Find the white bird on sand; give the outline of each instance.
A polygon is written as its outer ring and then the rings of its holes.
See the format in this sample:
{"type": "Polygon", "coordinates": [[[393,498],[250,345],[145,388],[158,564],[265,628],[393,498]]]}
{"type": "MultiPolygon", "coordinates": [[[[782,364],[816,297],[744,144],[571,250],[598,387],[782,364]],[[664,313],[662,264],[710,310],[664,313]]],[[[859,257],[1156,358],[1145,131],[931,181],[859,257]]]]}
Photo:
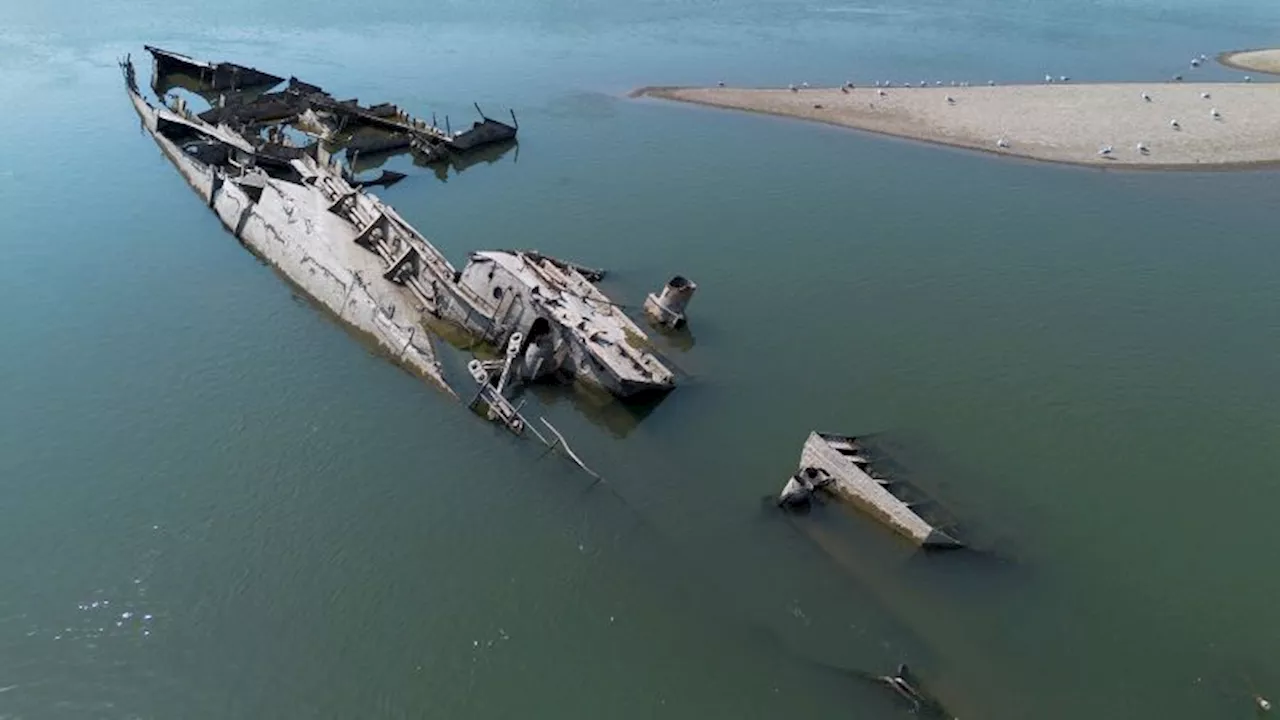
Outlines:
{"type": "Polygon", "coordinates": [[[1059,81],[1064,83],[1069,81],[1071,79],[1067,76],[1063,75],[1059,77],[1059,81]]]}
{"type": "Polygon", "coordinates": [[[717,83],[718,87],[725,87],[725,85],[724,81],[720,81],[717,83]]]}
{"type": "Polygon", "coordinates": [[[1002,136],[998,139],[996,143],[998,147],[1003,148],[1009,148],[1010,144],[1006,138],[1002,136]]]}
{"type": "Polygon", "coordinates": [[[1245,77],[1244,75],[1243,81],[1247,83],[1247,82],[1251,82],[1251,76],[1246,75],[1245,77]]]}
{"type": "Polygon", "coordinates": [[[943,83],[941,80],[936,80],[935,82],[935,86],[940,87],[944,84],[943,83]]]}
{"type": "Polygon", "coordinates": [[[1209,99],[1210,97],[1210,93],[1206,92],[1202,92],[1201,94],[1201,98],[1204,99],[1209,99]]]}
{"type": "Polygon", "coordinates": [[[801,85],[802,88],[806,88],[806,90],[809,86],[810,85],[806,82],[802,82],[801,85]]]}
{"type": "Polygon", "coordinates": [[[950,104],[955,104],[955,99],[949,95],[945,97],[946,102],[950,104]]]}
{"type": "Polygon", "coordinates": [[[1149,151],[1148,147],[1142,142],[1138,142],[1136,145],[1136,150],[1141,154],[1147,154],[1149,151]]]}
{"type": "Polygon", "coordinates": [[[1151,96],[1147,93],[1142,91],[1141,96],[1144,101],[1151,102],[1152,100],[1151,96]]]}
{"type": "Polygon", "coordinates": [[[920,87],[922,88],[927,86],[928,85],[927,81],[920,81],[919,86],[920,87]]]}
{"type": "Polygon", "coordinates": [[[1172,80],[1176,82],[1179,82],[1183,80],[1183,78],[1181,74],[1173,76],[1172,80]]]}
{"type": "Polygon", "coordinates": [[[793,83],[788,86],[789,90],[793,92],[797,92],[798,90],[797,86],[793,83]]]}
{"type": "Polygon", "coordinates": [[[1045,77],[1045,82],[1048,83],[1052,83],[1054,78],[1050,75],[1046,74],[1045,77]]]}
{"type": "Polygon", "coordinates": [[[1180,125],[1176,119],[1170,119],[1170,127],[1175,130],[1180,130],[1180,125]]]}
{"type": "Polygon", "coordinates": [[[881,86],[881,82],[879,81],[875,81],[874,86],[878,88],[881,86]]]}
{"type": "Polygon", "coordinates": [[[882,97],[887,95],[887,94],[883,89],[879,89],[877,92],[878,95],[882,97]]]}
{"type": "Polygon", "coordinates": [[[994,80],[989,80],[987,84],[989,85],[987,86],[995,86],[995,84],[996,84],[994,80]]]}
{"type": "Polygon", "coordinates": [[[1219,112],[1216,108],[1211,108],[1210,116],[1215,119],[1220,119],[1221,116],[1219,112]]]}
{"type": "Polygon", "coordinates": [[[1113,151],[1113,147],[1110,145],[1104,145],[1097,153],[1101,156],[1109,156],[1113,151]]]}
{"type": "Polygon", "coordinates": [[[887,87],[892,87],[893,83],[890,81],[885,81],[884,83],[884,87],[889,88],[887,87]]]}

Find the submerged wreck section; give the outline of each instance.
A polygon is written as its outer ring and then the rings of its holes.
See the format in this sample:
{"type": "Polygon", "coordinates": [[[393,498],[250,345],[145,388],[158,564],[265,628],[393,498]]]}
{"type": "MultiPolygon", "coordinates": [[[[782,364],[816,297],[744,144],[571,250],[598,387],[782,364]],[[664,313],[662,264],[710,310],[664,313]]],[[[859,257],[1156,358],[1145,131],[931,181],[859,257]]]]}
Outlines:
{"type": "Polygon", "coordinates": [[[249,67],[227,62],[214,63],[197,59],[178,53],[150,46],[143,46],[153,56],[153,87],[160,88],[167,78],[176,75],[184,76],[213,91],[229,90],[234,91],[273,86],[283,82],[284,78],[249,67]]]}
{"type": "MultiPolygon", "coordinates": [[[[674,375],[651,351],[646,335],[593,284],[604,273],[530,251],[475,252],[460,271],[394,209],[356,183],[320,142],[298,147],[276,132],[255,133],[245,114],[192,113],[179,98],[170,106],[154,105],[140,93],[131,59],[120,62],[130,100],[151,138],[228,230],[344,323],[369,336],[394,360],[452,392],[436,357],[426,322],[433,317],[448,322],[485,344],[513,347],[512,384],[562,374],[594,383],[623,398],[674,387],[674,375]]],[[[258,95],[254,117],[273,116],[289,102],[258,95]]],[[[292,79],[287,93],[308,92],[307,112],[314,112],[316,94],[292,79]]],[[[356,115],[381,116],[382,110],[359,109],[356,115]]]]}
{"type": "Polygon", "coordinates": [[[270,125],[290,124],[324,142],[347,148],[348,154],[411,150],[427,162],[443,161],[490,145],[513,141],[518,134],[518,123],[512,110],[510,124],[488,117],[475,105],[480,118],[466,128],[454,131],[446,115],[443,128],[438,127],[434,117],[431,122],[415,118],[391,102],[362,107],[356,99],[338,100],[319,86],[291,77],[283,89],[267,92],[240,92],[246,90],[268,90],[284,82],[284,78],[229,62],[211,63],[159,48],[145,46],[154,59],[152,87],[161,96],[169,86],[169,78],[176,75],[198,80],[203,95],[214,98],[214,107],[200,114],[200,119],[214,125],[225,125],[250,135],[270,125]]]}
{"type": "Polygon", "coordinates": [[[384,281],[386,261],[359,241],[369,234],[352,222],[353,215],[334,213],[334,198],[361,198],[370,205],[378,202],[349,185],[335,166],[322,154],[275,152],[255,145],[224,126],[213,126],[194,116],[150,104],[138,91],[132,62],[122,63],[129,97],[147,132],[205,203],[246,246],[274,266],[341,321],[371,337],[379,347],[399,363],[448,390],[428,334],[418,327],[424,299],[404,284],[384,281]]]}
{"type": "Polygon", "coordinates": [[[473,252],[457,283],[476,298],[476,308],[486,321],[500,327],[510,327],[523,333],[524,343],[519,352],[522,379],[536,380],[559,370],[593,381],[621,398],[674,388],[675,376],[655,355],[644,332],[619,308],[598,290],[576,266],[532,252],[506,251],[473,252]]]}
{"type": "Polygon", "coordinates": [[[817,492],[829,493],[851,504],[921,547],[936,549],[961,548],[963,544],[940,528],[933,525],[916,512],[912,504],[900,498],[891,491],[895,482],[875,476],[858,438],[812,431],[803,448],[798,472],[789,479],[778,499],[779,504],[785,507],[806,506],[817,492]]]}

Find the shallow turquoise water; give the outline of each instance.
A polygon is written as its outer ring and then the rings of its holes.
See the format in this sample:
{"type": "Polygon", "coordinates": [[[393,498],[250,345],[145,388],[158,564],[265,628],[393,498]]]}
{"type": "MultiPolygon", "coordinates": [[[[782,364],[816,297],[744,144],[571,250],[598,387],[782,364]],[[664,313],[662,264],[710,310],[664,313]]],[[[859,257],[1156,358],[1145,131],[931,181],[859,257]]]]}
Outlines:
{"type": "Polygon", "coordinates": [[[786,121],[625,99],[635,85],[903,80],[1166,79],[1197,53],[1268,44],[1275,14],[1265,3],[915,3],[672,2],[519,4],[495,0],[414,9],[391,3],[319,4],[302,13],[248,3],[66,3],[15,7],[0,37],[0,137],[6,138],[0,196],[10,219],[0,271],[0,499],[0,717],[661,717],[904,716],[879,690],[811,662],[875,670],[910,661],[965,718],[1251,717],[1250,693],[1280,695],[1270,550],[1276,539],[1280,358],[1272,173],[1130,174],[1034,165],[786,121]],[[466,118],[473,99],[492,112],[514,105],[523,126],[519,150],[441,181],[421,173],[382,194],[458,262],[473,248],[527,246],[614,270],[606,290],[634,302],[678,271],[699,282],[688,349],[670,348],[686,383],[642,418],[565,391],[539,394],[546,413],[608,482],[601,485],[497,430],[367,351],[233,242],[136,127],[114,60],[146,43],[298,75],[344,95],[466,118]],[[862,519],[833,512],[787,524],[760,504],[783,483],[810,428],[879,433],[898,461],[992,550],[987,557],[921,559],[862,519]]]}

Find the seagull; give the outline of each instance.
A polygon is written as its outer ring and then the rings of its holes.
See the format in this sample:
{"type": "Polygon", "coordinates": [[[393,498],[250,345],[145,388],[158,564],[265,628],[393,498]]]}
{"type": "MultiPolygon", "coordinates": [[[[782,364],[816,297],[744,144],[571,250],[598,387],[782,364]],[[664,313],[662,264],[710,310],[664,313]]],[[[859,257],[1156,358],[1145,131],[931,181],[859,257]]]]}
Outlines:
{"type": "Polygon", "coordinates": [[[1199,67],[1201,62],[1199,58],[1193,58],[1190,63],[1191,67],[1196,68],[1194,67],[1199,67]]]}
{"type": "Polygon", "coordinates": [[[1211,108],[1210,114],[1212,118],[1216,119],[1220,119],[1221,116],[1219,112],[1216,108],[1211,108]]]}
{"type": "Polygon", "coordinates": [[[1173,81],[1178,82],[1182,81],[1183,77],[1179,74],[1180,75],[1174,75],[1172,79],[1173,81]]]}
{"type": "Polygon", "coordinates": [[[887,87],[892,87],[893,83],[890,81],[885,81],[884,83],[884,87],[889,88],[887,87]]]}
{"type": "Polygon", "coordinates": [[[802,82],[801,85],[802,88],[806,88],[806,90],[809,86],[810,85],[806,82],[802,82]]]}
{"type": "Polygon", "coordinates": [[[1064,75],[1059,77],[1059,81],[1064,83],[1069,81],[1070,77],[1064,75]]]}
{"type": "Polygon", "coordinates": [[[1207,56],[1205,54],[1201,54],[1199,55],[1199,59],[1202,63],[1203,62],[1207,60],[1207,56]]]}
{"type": "Polygon", "coordinates": [[[957,86],[957,81],[953,80],[949,84],[953,87],[957,86]]]}
{"type": "Polygon", "coordinates": [[[881,82],[879,81],[875,81],[874,86],[878,88],[881,87],[881,82]]]}
{"type": "Polygon", "coordinates": [[[1148,147],[1142,142],[1138,142],[1136,145],[1136,150],[1141,154],[1147,154],[1149,151],[1148,147]]]}
{"type": "Polygon", "coordinates": [[[1260,695],[1256,695],[1255,698],[1256,703],[1260,710],[1268,713],[1271,709],[1271,703],[1265,698],[1260,695]]]}
{"type": "Polygon", "coordinates": [[[722,81],[720,81],[717,83],[718,87],[725,87],[725,83],[722,81]]]}
{"type": "Polygon", "coordinates": [[[945,97],[946,102],[950,104],[955,104],[955,101],[956,102],[954,98],[949,95],[945,97]]]}
{"type": "Polygon", "coordinates": [[[1180,130],[1180,125],[1176,119],[1172,119],[1170,122],[1170,127],[1175,130],[1180,130]]]}
{"type": "Polygon", "coordinates": [[[1045,77],[1045,82],[1048,83],[1052,83],[1054,78],[1050,75],[1046,74],[1045,77]]]}
{"type": "Polygon", "coordinates": [[[969,87],[970,83],[967,81],[962,81],[960,84],[961,87],[969,87]]]}
{"type": "Polygon", "coordinates": [[[788,85],[788,87],[790,91],[794,92],[798,92],[798,90],[797,86],[793,83],[788,85]]]}
{"type": "Polygon", "coordinates": [[[1152,100],[1151,96],[1147,93],[1142,91],[1141,96],[1144,101],[1151,102],[1152,100]]]}
{"type": "Polygon", "coordinates": [[[1201,94],[1201,98],[1204,99],[1209,99],[1211,95],[1207,92],[1202,92],[1201,94]]]}
{"type": "Polygon", "coordinates": [[[1244,82],[1251,82],[1251,76],[1246,75],[1243,79],[1244,82]]]}
{"type": "Polygon", "coordinates": [[[927,81],[920,81],[919,86],[920,87],[922,88],[927,86],[927,81]]]}
{"type": "Polygon", "coordinates": [[[942,81],[940,80],[936,80],[935,82],[935,86],[940,87],[943,85],[942,81]]]}
{"type": "Polygon", "coordinates": [[[1101,156],[1109,156],[1113,151],[1112,145],[1105,145],[1097,152],[1101,156]]]}
{"type": "Polygon", "coordinates": [[[888,94],[882,89],[881,89],[877,91],[878,95],[882,97],[886,96],[888,94]]]}
{"type": "Polygon", "coordinates": [[[999,148],[1009,148],[1010,145],[1006,138],[1002,136],[998,139],[996,143],[999,148]]]}
{"type": "Polygon", "coordinates": [[[987,86],[995,86],[995,81],[993,80],[989,80],[987,84],[989,85],[987,86]]]}

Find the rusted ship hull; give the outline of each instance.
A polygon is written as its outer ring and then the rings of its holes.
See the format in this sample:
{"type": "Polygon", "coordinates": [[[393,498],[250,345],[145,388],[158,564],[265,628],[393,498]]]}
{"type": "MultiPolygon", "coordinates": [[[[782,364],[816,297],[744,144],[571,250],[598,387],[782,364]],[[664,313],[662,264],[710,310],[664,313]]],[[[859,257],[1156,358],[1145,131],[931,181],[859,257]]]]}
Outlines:
{"type": "MultiPolygon", "coordinates": [[[[271,132],[266,140],[246,126],[242,132],[190,112],[179,97],[172,108],[152,105],[138,90],[131,60],[121,62],[130,100],[152,139],[227,229],[345,324],[371,337],[395,361],[448,389],[423,321],[430,315],[451,323],[483,341],[501,345],[518,332],[531,339],[530,362],[522,365],[521,381],[563,370],[624,397],[674,385],[674,375],[648,350],[646,336],[572,264],[549,260],[535,253],[490,252],[520,265],[520,271],[508,278],[506,302],[495,302],[502,290],[466,280],[431,243],[387,204],[353,183],[319,143],[297,148],[282,132],[271,132]]],[[[383,111],[382,106],[360,112],[383,111]]]]}
{"type": "MultiPolygon", "coordinates": [[[[319,186],[332,185],[344,191],[351,189],[335,170],[310,158],[296,159],[301,182],[289,182],[257,174],[235,177],[201,158],[201,153],[252,153],[253,149],[228,132],[147,103],[130,80],[128,95],[146,130],[169,161],[230,232],[343,323],[373,340],[384,353],[406,368],[426,378],[453,394],[443,377],[429,334],[419,327],[420,301],[398,285],[381,281],[382,266],[353,241],[359,229],[327,210],[329,203],[319,186]]],[[[126,77],[131,80],[132,65],[126,67],[126,77]]]]}

